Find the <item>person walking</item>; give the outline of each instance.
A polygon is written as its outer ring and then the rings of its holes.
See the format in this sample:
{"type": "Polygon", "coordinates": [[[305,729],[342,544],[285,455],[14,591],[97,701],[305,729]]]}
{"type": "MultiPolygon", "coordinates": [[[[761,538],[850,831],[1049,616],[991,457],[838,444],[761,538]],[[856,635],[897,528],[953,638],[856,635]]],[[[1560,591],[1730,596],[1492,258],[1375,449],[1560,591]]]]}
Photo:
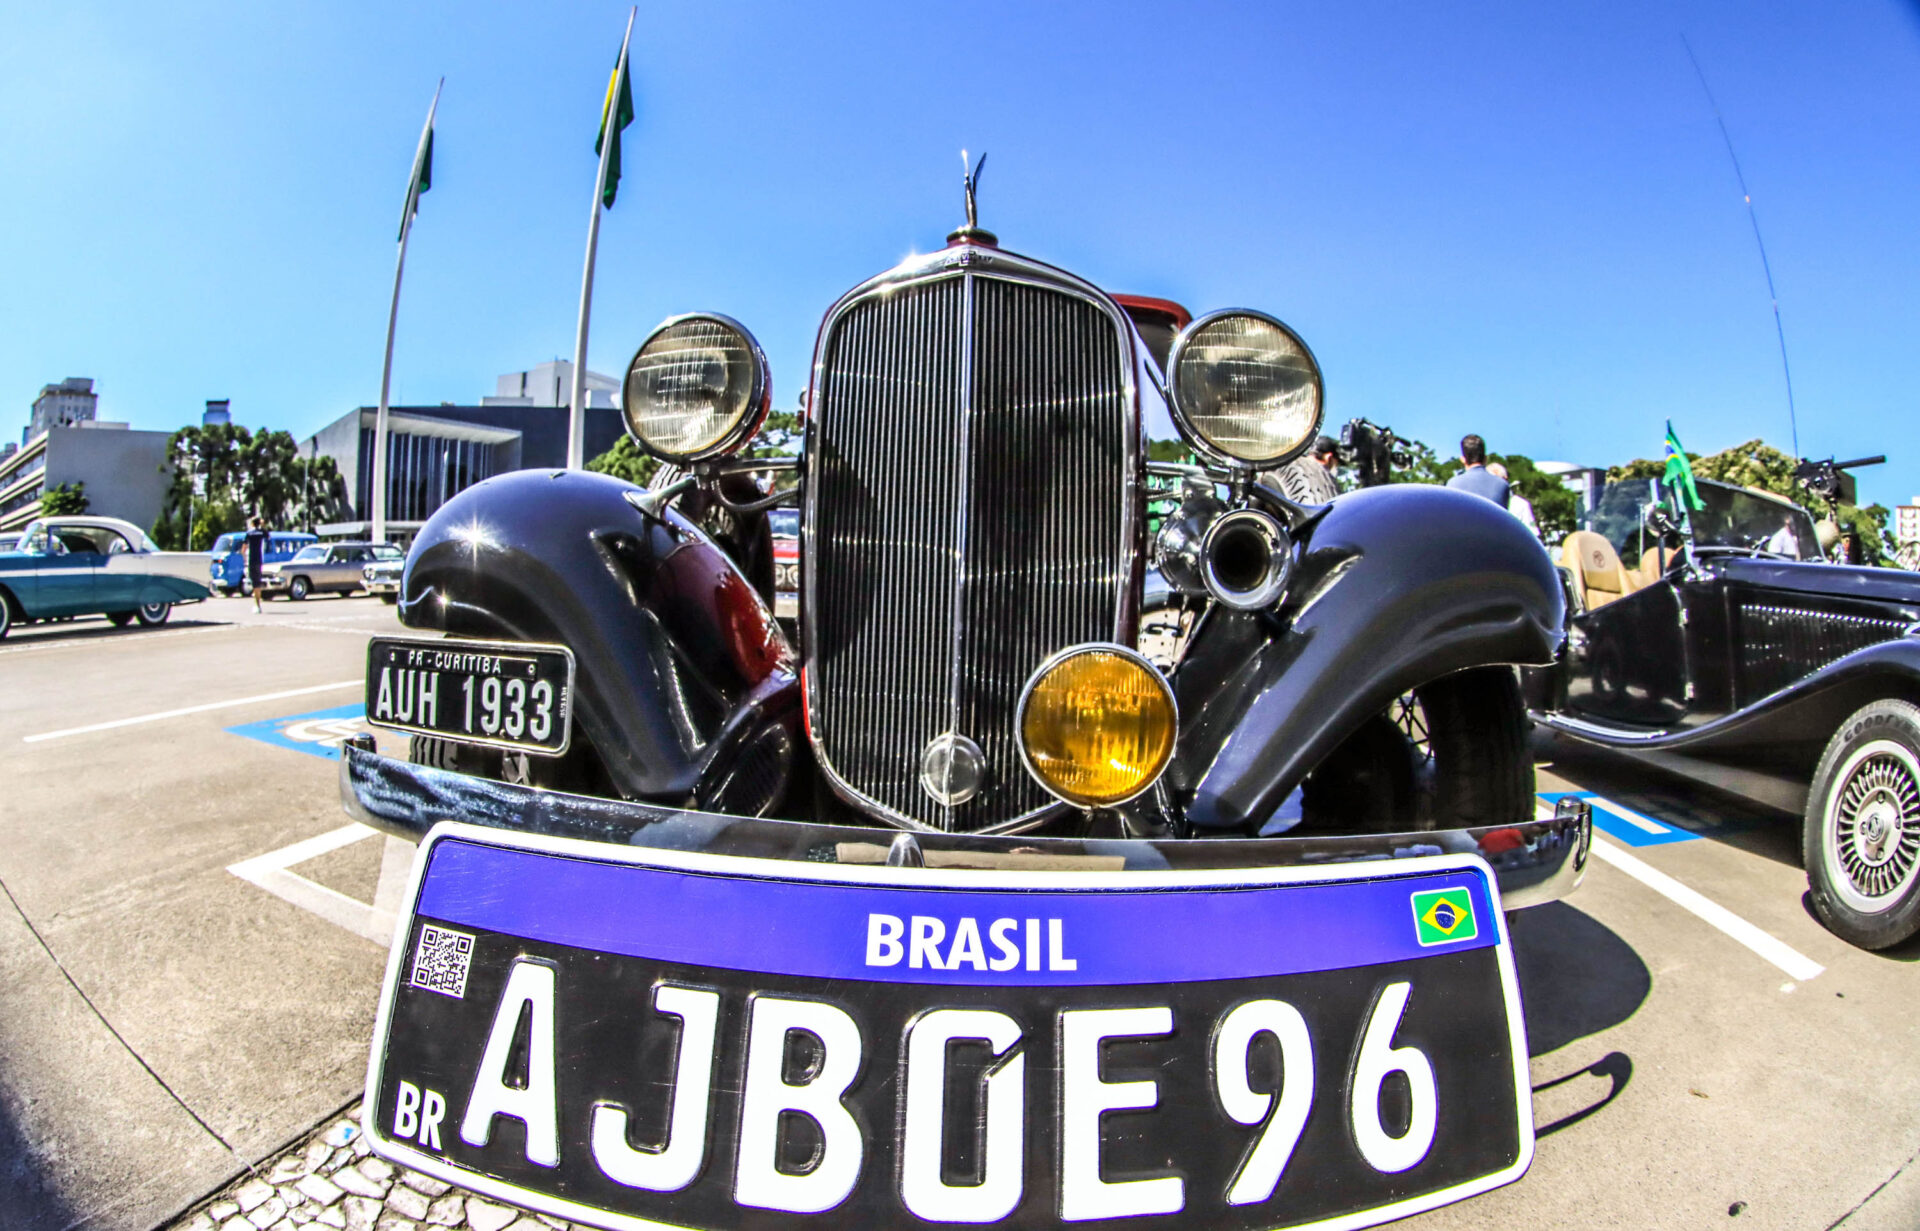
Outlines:
{"type": "Polygon", "coordinates": [[[1466,468],[1462,472],[1448,480],[1447,486],[1480,496],[1504,508],[1508,507],[1510,492],[1509,482],[1491,473],[1486,467],[1486,446],[1483,438],[1476,434],[1468,434],[1461,439],[1460,456],[1466,468]]]}
{"type": "Polygon", "coordinates": [[[269,536],[262,517],[257,514],[250,518],[244,540],[246,577],[256,612],[262,612],[262,582],[263,560],[269,536]]]}

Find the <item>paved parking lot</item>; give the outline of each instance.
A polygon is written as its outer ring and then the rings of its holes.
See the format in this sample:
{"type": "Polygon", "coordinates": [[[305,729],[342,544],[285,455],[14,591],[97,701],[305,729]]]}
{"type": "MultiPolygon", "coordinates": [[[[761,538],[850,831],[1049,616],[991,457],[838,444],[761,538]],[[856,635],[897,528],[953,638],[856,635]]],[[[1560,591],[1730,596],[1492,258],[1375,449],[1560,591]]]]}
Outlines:
{"type": "MultiPolygon", "coordinates": [[[[329,1120],[359,1094],[393,903],[411,848],[350,824],[338,809],[331,746],[360,727],[357,692],[367,634],[397,628],[390,609],[370,598],[271,604],[262,616],[238,599],[179,609],[165,630],[124,632],[95,619],[15,631],[0,651],[0,1169],[0,1228],[153,1228],[329,1120]]],[[[1806,912],[1794,829],[1788,820],[1621,764],[1565,760],[1550,750],[1539,779],[1544,804],[1563,791],[1591,794],[1604,830],[1588,882],[1568,901],[1512,919],[1530,1030],[1539,1147],[1531,1174],[1512,1188],[1414,1220],[1425,1227],[1744,1225],[1913,1229],[1920,1216],[1920,946],[1868,955],[1833,940],[1806,912]]]]}

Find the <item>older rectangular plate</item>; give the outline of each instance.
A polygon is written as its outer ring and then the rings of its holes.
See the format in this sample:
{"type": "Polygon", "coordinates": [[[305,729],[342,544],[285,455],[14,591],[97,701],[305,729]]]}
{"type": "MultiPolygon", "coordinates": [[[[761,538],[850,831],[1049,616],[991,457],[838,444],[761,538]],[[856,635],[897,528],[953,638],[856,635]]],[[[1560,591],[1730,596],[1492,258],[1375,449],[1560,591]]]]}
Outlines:
{"type": "Polygon", "coordinates": [[[567,647],[519,643],[374,637],[369,641],[366,680],[366,718],[373,726],[549,756],[562,754],[569,745],[574,659],[567,647]]]}
{"type": "Polygon", "coordinates": [[[1219,1228],[1358,1227],[1398,1218],[1512,1181],[1527,1169],[1533,1145],[1525,1044],[1510,953],[1492,874],[1477,857],[1443,856],[1328,868],[1190,872],[971,872],[767,861],[536,838],[447,823],[431,832],[416,863],[410,914],[393,947],[369,1064],[366,1129],[383,1157],[500,1199],[603,1227],[1117,1223],[1219,1228]]]}

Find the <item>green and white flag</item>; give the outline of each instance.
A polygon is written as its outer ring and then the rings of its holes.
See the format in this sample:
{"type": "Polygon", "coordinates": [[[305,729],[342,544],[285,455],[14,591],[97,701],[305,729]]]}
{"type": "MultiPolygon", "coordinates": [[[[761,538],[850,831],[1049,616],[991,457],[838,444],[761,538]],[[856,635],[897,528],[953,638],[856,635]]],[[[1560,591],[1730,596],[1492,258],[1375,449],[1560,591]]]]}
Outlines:
{"type": "Polygon", "coordinates": [[[1705,507],[1697,491],[1690,462],[1675,433],[1672,424],[1668,420],[1665,442],[1665,469],[1662,482],[1676,495],[1676,503],[1683,500],[1685,509],[1699,510],[1705,507]]]}
{"type": "Polygon", "coordinates": [[[634,110],[627,68],[627,48],[624,42],[614,71],[610,78],[599,131],[594,148],[596,155],[601,154],[603,145],[609,138],[609,122],[611,118],[611,148],[605,155],[606,173],[599,190],[602,206],[610,208],[614,203],[621,174],[621,133],[634,119],[634,110]]]}
{"type": "Polygon", "coordinates": [[[398,237],[403,239],[412,220],[417,216],[420,196],[431,188],[434,133],[434,119],[439,93],[438,87],[414,159],[398,237]]]}

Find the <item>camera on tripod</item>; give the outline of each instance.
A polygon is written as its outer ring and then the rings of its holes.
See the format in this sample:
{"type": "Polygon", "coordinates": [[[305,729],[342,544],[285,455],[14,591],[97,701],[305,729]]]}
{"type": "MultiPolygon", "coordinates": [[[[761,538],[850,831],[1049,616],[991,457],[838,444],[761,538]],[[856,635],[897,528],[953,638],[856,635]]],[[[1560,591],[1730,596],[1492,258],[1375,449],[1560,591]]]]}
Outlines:
{"type": "Polygon", "coordinates": [[[1355,418],[1342,427],[1338,455],[1342,463],[1354,472],[1360,488],[1388,484],[1393,466],[1405,469],[1410,463],[1410,454],[1399,446],[1400,442],[1391,429],[1375,424],[1364,418],[1355,418]]]}

